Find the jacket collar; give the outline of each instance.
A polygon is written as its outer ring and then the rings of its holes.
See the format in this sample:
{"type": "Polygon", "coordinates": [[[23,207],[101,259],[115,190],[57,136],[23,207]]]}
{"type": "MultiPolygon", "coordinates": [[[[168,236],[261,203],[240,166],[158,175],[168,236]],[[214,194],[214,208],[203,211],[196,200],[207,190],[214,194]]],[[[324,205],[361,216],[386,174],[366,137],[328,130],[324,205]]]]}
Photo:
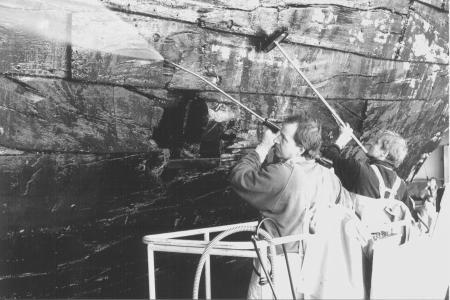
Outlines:
{"type": "Polygon", "coordinates": [[[393,170],[395,168],[394,164],[389,161],[383,161],[375,158],[368,155],[367,156],[369,160],[369,164],[374,164],[383,166],[393,170]]]}

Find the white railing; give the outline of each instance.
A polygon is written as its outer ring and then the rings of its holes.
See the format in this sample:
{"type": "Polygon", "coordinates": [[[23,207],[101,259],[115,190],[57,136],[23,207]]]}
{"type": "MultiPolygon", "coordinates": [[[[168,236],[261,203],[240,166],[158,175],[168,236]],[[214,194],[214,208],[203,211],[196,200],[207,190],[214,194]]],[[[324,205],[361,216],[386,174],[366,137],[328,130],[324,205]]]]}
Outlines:
{"type": "MultiPolygon", "coordinates": [[[[201,255],[210,242],[210,233],[218,233],[238,227],[245,226],[257,226],[257,221],[251,222],[212,227],[181,231],[143,236],[143,242],[147,244],[148,266],[149,290],[149,295],[150,299],[156,299],[154,260],[155,251],[164,252],[196,254],[201,255]],[[202,240],[182,239],[182,237],[203,236],[202,240]]],[[[205,295],[206,299],[211,299],[211,278],[210,261],[209,256],[213,255],[239,257],[256,258],[256,253],[252,242],[234,241],[219,241],[209,253],[205,265],[205,295]]],[[[271,239],[271,245],[277,245],[302,240],[304,236],[298,235],[292,235],[271,239]]],[[[257,245],[263,252],[269,247],[269,243],[265,240],[257,241],[257,245]]]]}
{"type": "MultiPolygon", "coordinates": [[[[428,251],[418,251],[422,248],[408,250],[408,248],[414,248],[414,244],[407,243],[400,246],[392,246],[398,253],[395,259],[409,262],[401,265],[402,274],[395,278],[402,278],[408,288],[398,287],[391,291],[392,295],[407,295],[407,297],[396,297],[410,300],[412,295],[407,293],[411,288],[411,283],[423,278],[415,274],[429,274],[434,272],[429,270],[445,268],[445,262],[449,262],[448,255],[449,243],[445,243],[450,235],[449,231],[450,213],[448,208],[450,193],[447,188],[442,199],[441,208],[434,232],[432,231],[431,239],[434,243],[425,242],[428,251]],[[436,248],[442,250],[435,256],[439,256],[439,261],[434,264],[432,268],[421,267],[425,271],[421,272],[417,269],[417,265],[409,263],[424,253],[436,252],[436,248]],[[415,278],[405,281],[407,277],[415,278]]],[[[210,234],[216,234],[239,227],[252,226],[256,229],[258,222],[251,222],[173,232],[143,236],[143,242],[147,244],[148,264],[149,294],[150,299],[156,299],[154,260],[155,251],[164,252],[195,254],[202,255],[210,242],[210,234]],[[202,235],[202,239],[182,239],[186,237],[193,237],[202,235]]],[[[257,258],[252,241],[218,241],[208,254],[205,265],[205,299],[211,299],[211,282],[210,255],[257,258]]],[[[283,237],[274,238],[270,241],[271,245],[276,245],[304,240],[308,235],[292,235],[283,237]]],[[[442,290],[442,286],[447,287],[448,283],[446,275],[438,277],[444,280],[444,285],[439,280],[439,290],[434,286],[429,285],[427,294],[434,295],[442,290]]],[[[388,224],[381,224],[379,230],[393,229],[407,225],[409,221],[398,221],[388,224]]],[[[256,244],[262,254],[266,254],[269,246],[269,242],[260,239],[256,244]]],[[[413,285],[417,288],[424,289],[424,282],[420,281],[413,285]]],[[[381,273],[381,279],[387,275],[390,271],[381,273]]],[[[450,273],[447,269],[443,274],[450,273]]],[[[422,298],[412,297],[418,300],[422,298]]],[[[439,296],[433,298],[444,298],[439,296]]]]}

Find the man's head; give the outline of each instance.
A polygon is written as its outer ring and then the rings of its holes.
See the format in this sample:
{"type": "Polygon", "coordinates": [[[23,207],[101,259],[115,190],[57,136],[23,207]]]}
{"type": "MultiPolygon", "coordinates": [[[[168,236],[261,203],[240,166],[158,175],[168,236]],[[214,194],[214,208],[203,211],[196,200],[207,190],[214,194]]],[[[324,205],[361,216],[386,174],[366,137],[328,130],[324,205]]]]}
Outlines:
{"type": "Polygon", "coordinates": [[[379,133],[369,141],[367,149],[368,151],[367,155],[383,161],[387,161],[392,163],[397,168],[403,161],[408,151],[407,144],[405,140],[399,135],[393,132],[386,130],[379,133]]]}
{"type": "Polygon", "coordinates": [[[437,186],[437,181],[435,177],[431,177],[428,181],[427,185],[428,183],[428,187],[429,186],[432,188],[436,188],[437,186]]]}
{"type": "Polygon", "coordinates": [[[288,159],[303,156],[307,159],[313,159],[319,154],[321,143],[321,130],[320,125],[305,112],[302,112],[298,114],[288,117],[284,122],[279,134],[275,140],[276,145],[275,147],[277,156],[283,159],[288,159]]]}

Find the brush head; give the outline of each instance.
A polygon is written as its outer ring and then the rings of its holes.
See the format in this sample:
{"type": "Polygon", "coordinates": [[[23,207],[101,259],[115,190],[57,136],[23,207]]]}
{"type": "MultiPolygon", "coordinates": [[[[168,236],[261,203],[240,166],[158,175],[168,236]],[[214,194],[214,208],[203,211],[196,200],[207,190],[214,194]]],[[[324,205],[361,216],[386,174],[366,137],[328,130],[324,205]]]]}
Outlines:
{"type": "Polygon", "coordinates": [[[265,38],[261,48],[266,53],[270,51],[276,46],[275,42],[281,43],[288,35],[288,32],[286,27],[282,27],[273,32],[272,34],[265,38]]]}

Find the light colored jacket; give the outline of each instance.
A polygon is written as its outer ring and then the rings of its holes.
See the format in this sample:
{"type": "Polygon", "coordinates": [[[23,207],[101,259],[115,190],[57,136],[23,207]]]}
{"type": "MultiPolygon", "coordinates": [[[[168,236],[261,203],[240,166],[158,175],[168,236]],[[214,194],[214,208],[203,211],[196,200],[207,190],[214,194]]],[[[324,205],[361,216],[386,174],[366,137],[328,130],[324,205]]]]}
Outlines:
{"type": "MultiPolygon", "coordinates": [[[[313,160],[303,161],[288,160],[283,162],[262,164],[256,151],[252,151],[244,157],[232,170],[230,179],[233,190],[243,199],[259,210],[263,217],[270,217],[275,221],[283,236],[303,233],[304,220],[306,212],[314,210],[318,203],[327,205],[331,203],[334,204],[339,198],[342,188],[339,180],[332,170],[321,166],[313,160]]],[[[279,236],[270,222],[266,222],[266,228],[273,237],[279,236]]],[[[286,246],[288,252],[298,252],[298,243],[286,246]]]]}

